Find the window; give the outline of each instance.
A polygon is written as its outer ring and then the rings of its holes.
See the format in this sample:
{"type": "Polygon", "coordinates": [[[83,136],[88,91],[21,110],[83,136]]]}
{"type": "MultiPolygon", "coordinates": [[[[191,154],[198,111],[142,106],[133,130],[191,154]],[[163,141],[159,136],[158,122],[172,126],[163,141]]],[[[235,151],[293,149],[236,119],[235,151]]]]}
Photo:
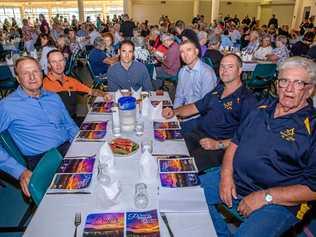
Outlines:
{"type": "Polygon", "coordinates": [[[21,13],[19,8],[14,8],[7,7],[3,8],[0,8],[0,22],[3,23],[5,19],[8,19],[11,24],[11,19],[13,18],[18,22],[16,23],[21,24],[21,13]]]}
{"type": "Polygon", "coordinates": [[[79,18],[79,13],[78,8],[52,8],[52,15],[53,17],[57,15],[58,13],[61,17],[62,15],[65,19],[66,17],[68,21],[71,21],[72,17],[72,15],[75,15],[78,20],[79,18]]]}
{"type": "Polygon", "coordinates": [[[88,7],[90,8],[85,8],[84,11],[85,21],[88,15],[89,16],[90,16],[91,21],[94,22],[95,22],[98,15],[102,15],[101,16],[103,15],[102,10],[102,8],[98,7],[88,7]]]}
{"type": "Polygon", "coordinates": [[[45,17],[45,18],[49,23],[49,19],[48,10],[47,8],[25,8],[24,17],[27,18],[29,17],[34,20],[37,18],[39,18],[39,14],[43,14],[45,17]]]}

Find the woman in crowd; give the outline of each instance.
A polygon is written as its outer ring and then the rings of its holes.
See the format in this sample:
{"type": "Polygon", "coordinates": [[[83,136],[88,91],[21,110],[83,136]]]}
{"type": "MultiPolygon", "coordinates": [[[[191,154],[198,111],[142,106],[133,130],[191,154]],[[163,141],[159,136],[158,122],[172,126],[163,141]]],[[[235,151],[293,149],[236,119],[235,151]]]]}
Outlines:
{"type": "Polygon", "coordinates": [[[262,39],[261,45],[255,52],[253,56],[254,59],[261,60],[267,60],[267,55],[272,53],[271,40],[271,36],[269,35],[264,35],[262,39]]]}
{"type": "Polygon", "coordinates": [[[71,51],[69,45],[69,39],[63,35],[62,35],[57,38],[57,49],[61,52],[62,52],[67,62],[68,59],[71,55],[71,51]]]}
{"type": "Polygon", "coordinates": [[[275,62],[278,64],[279,64],[289,57],[289,52],[286,46],[287,44],[287,40],[286,36],[280,35],[276,37],[276,48],[273,49],[271,54],[268,54],[267,57],[268,60],[275,62]]]}
{"type": "Polygon", "coordinates": [[[45,33],[41,33],[39,36],[40,44],[41,55],[40,59],[40,63],[41,67],[45,74],[45,76],[48,72],[48,70],[47,65],[48,67],[47,55],[51,50],[56,49],[56,45],[51,36],[45,33]]]}

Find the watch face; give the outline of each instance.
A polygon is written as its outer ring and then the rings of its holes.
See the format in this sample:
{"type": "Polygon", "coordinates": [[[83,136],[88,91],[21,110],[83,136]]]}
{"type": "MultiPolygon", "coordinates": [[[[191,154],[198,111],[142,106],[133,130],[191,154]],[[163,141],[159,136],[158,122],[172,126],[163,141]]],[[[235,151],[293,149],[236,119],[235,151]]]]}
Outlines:
{"type": "Polygon", "coordinates": [[[272,201],[272,195],[268,194],[265,195],[265,200],[269,203],[273,202],[272,201]]]}

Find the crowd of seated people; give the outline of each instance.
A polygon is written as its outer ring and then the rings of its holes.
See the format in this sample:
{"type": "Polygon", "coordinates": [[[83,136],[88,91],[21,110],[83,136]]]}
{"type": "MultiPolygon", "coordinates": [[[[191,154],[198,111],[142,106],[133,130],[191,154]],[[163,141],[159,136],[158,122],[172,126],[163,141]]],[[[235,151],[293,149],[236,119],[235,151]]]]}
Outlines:
{"type": "Polygon", "coordinates": [[[301,24],[299,31],[290,31],[286,25],[280,26],[274,14],[267,25],[259,25],[255,18],[222,17],[208,25],[203,15],[196,16],[190,25],[180,20],[173,22],[166,16],[160,17],[158,25],[150,25],[148,21],[137,23],[126,14],[102,21],[99,16],[94,24],[89,17],[83,23],[72,17],[71,22],[59,15],[48,20],[41,14],[38,20],[23,19],[21,29],[17,23],[6,21],[0,32],[1,45],[13,38],[20,38],[23,44],[19,49],[30,56],[21,56],[15,63],[15,72],[19,87],[0,101],[0,133],[7,130],[26,160],[27,167],[21,166],[0,144],[0,169],[20,181],[22,192],[29,197],[28,185],[32,172],[45,152],[52,148],[57,148],[61,154],[65,153],[77,133],[80,122],[76,116],[78,103],[77,94],[87,94],[111,99],[109,92],[125,89],[152,91],[162,89],[166,80],[173,80],[175,89],[173,107],[162,110],[162,116],[168,119],[177,116],[181,122],[182,133],[190,154],[195,159],[211,216],[218,236],[231,236],[226,224],[216,207],[220,203],[238,211],[245,219],[236,231],[235,236],[279,236],[301,220],[310,207],[310,202],[316,200],[316,111],[310,98],[315,95],[316,75],[316,46],[314,42],[316,32],[312,17],[301,24]],[[276,96],[259,101],[242,80],[243,64],[242,55],[249,55],[252,61],[265,61],[278,65],[276,84],[276,96]],[[94,75],[107,77],[107,91],[91,88],[86,82],[65,74],[67,63],[73,56],[84,53],[94,75]],[[41,54],[38,58],[33,55],[35,49],[41,54]]]}

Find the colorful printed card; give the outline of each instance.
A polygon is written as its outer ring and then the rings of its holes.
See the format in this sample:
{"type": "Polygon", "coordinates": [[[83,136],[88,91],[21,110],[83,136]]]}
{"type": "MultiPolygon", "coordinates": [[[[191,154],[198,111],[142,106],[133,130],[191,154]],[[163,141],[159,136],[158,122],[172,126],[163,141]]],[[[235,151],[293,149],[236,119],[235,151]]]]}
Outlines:
{"type": "Polygon", "coordinates": [[[100,213],[98,214],[91,214],[87,216],[85,225],[84,230],[83,237],[93,237],[97,236],[110,237],[124,237],[124,213],[100,213]]]}
{"type": "Polygon", "coordinates": [[[127,212],[126,215],[126,236],[129,237],[159,237],[160,235],[159,221],[158,220],[157,210],[149,210],[151,211],[139,212],[127,212]]]}
{"type": "Polygon", "coordinates": [[[183,139],[183,137],[181,133],[181,130],[177,129],[171,130],[159,130],[155,129],[154,131],[154,135],[155,139],[160,141],[171,140],[178,140],[183,139]]]}
{"type": "Polygon", "coordinates": [[[78,135],[76,140],[79,141],[87,141],[92,140],[90,141],[97,140],[102,140],[104,139],[106,135],[106,131],[105,130],[101,131],[83,131],[83,130],[79,132],[79,135],[78,135]]]}
{"type": "Polygon", "coordinates": [[[92,157],[80,158],[71,158],[69,159],[65,158],[63,159],[59,168],[57,171],[57,173],[92,173],[95,161],[95,156],[90,156],[92,157]]]}
{"type": "Polygon", "coordinates": [[[51,190],[60,191],[83,191],[90,185],[92,177],[92,173],[88,174],[56,174],[50,187],[51,190]]]}
{"type": "Polygon", "coordinates": [[[80,130],[84,130],[101,131],[106,131],[107,127],[107,125],[108,121],[103,121],[101,122],[88,122],[84,123],[80,126],[80,130]]]}
{"type": "Polygon", "coordinates": [[[154,129],[178,129],[182,128],[180,127],[180,123],[178,121],[170,122],[160,122],[154,121],[153,124],[154,129]]]}
{"type": "Polygon", "coordinates": [[[114,101],[111,101],[107,102],[96,102],[92,105],[91,112],[96,113],[109,113],[113,112],[111,110],[114,104],[114,101]]]}
{"type": "Polygon", "coordinates": [[[155,107],[161,102],[162,102],[162,106],[163,108],[168,107],[172,107],[172,105],[171,101],[167,100],[163,100],[161,101],[157,100],[153,100],[152,102],[151,100],[151,104],[155,107]]]}
{"type": "Polygon", "coordinates": [[[171,188],[190,187],[196,186],[199,185],[199,181],[197,173],[160,173],[160,177],[161,185],[162,187],[171,188]]]}
{"type": "Polygon", "coordinates": [[[161,173],[170,172],[198,172],[198,170],[195,163],[194,158],[184,158],[180,159],[160,159],[159,162],[159,169],[161,173]]]}
{"type": "Polygon", "coordinates": [[[158,160],[161,159],[173,159],[186,158],[190,158],[190,156],[189,155],[177,154],[154,154],[152,155],[158,159],[158,160]]]}

